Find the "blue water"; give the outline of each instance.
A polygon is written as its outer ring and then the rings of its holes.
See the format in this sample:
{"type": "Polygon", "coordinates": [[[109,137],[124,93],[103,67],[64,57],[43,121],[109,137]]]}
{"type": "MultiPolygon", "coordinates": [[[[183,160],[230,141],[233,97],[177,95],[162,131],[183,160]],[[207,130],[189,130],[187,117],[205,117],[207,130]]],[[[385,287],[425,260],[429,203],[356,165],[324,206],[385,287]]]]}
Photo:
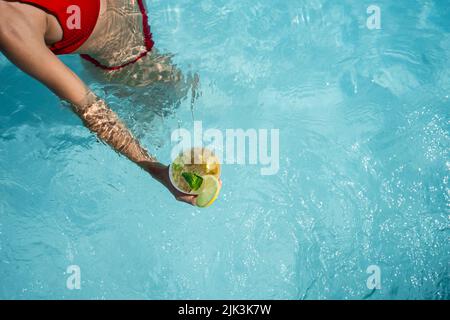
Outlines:
{"type": "Polygon", "coordinates": [[[189,89],[183,96],[175,96],[162,87],[131,90],[134,98],[144,95],[154,104],[164,105],[168,112],[153,111],[128,99],[117,99],[114,89],[90,79],[77,56],[63,57],[64,61],[110,103],[147,147],[166,163],[170,160],[170,133],[179,127],[191,128],[194,119],[203,121],[204,128],[280,128],[280,171],[274,176],[261,176],[258,166],[223,165],[223,186],[220,198],[210,209],[197,209],[174,201],[171,195],[135,166],[96,140],[78,119],[40,84],[30,79],[0,55],[0,299],[85,298],[89,299],[132,298],[146,299],[183,298],[382,299],[450,299],[449,193],[450,1],[334,1],[204,0],[148,1],[152,30],[159,51],[173,53],[173,60],[185,74],[198,75],[201,84],[194,100],[189,89]],[[381,8],[381,30],[368,30],[366,8],[373,3],[381,8]],[[81,290],[68,290],[66,267],[77,264],[81,271],[81,290]],[[367,288],[368,267],[376,264],[381,272],[381,290],[367,288]]]}

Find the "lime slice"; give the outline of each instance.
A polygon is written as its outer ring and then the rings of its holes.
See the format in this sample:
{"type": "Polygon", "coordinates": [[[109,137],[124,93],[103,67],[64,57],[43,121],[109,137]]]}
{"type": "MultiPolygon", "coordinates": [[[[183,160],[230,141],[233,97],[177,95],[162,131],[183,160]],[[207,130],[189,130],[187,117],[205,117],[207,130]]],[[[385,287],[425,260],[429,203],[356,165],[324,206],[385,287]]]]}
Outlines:
{"type": "Polygon", "coordinates": [[[196,201],[196,205],[203,208],[211,205],[217,198],[219,194],[220,190],[220,185],[219,181],[215,176],[211,175],[203,176],[203,183],[198,191],[198,195],[196,201]]]}

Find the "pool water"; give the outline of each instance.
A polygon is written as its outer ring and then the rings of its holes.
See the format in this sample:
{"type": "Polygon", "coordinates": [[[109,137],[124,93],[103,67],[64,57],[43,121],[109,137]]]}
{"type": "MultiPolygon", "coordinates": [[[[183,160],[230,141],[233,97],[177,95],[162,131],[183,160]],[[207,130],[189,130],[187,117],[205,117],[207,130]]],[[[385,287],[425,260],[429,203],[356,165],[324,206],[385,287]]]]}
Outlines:
{"type": "Polygon", "coordinates": [[[27,77],[0,55],[0,299],[114,299],[208,299],[212,298],[283,299],[450,299],[449,193],[450,21],[450,2],[444,1],[337,1],[201,0],[155,0],[147,2],[156,45],[161,52],[169,52],[182,73],[201,79],[197,90],[187,90],[179,96],[166,86],[132,89],[126,99],[117,98],[116,88],[98,83],[85,72],[78,56],[62,58],[119,113],[145,145],[163,162],[170,162],[171,132],[178,127],[191,128],[194,120],[201,120],[205,128],[280,129],[280,172],[264,177],[256,165],[223,165],[223,190],[217,202],[209,209],[198,209],[178,202],[143,171],[96,140],[67,107],[62,105],[44,86],[27,77]],[[381,29],[367,28],[367,8],[374,4],[380,7],[381,29]],[[82,288],[70,290],[66,284],[71,264],[80,267],[82,288]],[[380,290],[367,285],[369,266],[376,266],[380,272],[380,290]]]}

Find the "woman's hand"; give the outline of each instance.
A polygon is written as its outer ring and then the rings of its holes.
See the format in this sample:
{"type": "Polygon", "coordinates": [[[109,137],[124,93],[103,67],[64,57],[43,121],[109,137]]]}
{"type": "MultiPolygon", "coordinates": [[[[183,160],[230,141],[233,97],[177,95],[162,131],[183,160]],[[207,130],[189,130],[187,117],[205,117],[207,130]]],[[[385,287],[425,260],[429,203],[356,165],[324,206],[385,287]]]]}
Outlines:
{"type": "Polygon", "coordinates": [[[190,204],[194,206],[196,205],[196,195],[191,195],[183,193],[177,190],[172,184],[169,177],[169,167],[162,164],[158,162],[144,161],[139,163],[140,166],[168,189],[172,193],[176,200],[190,204]]]}

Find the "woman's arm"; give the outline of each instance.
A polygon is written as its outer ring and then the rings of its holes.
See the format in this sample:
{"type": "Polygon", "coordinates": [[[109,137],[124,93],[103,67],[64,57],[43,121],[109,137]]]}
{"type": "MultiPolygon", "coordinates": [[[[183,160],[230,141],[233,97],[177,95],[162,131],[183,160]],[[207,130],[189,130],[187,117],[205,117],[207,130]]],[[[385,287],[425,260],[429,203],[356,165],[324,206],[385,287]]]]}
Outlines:
{"type": "Polygon", "coordinates": [[[140,146],[139,142],[134,138],[126,127],[112,110],[106,104],[103,100],[97,99],[93,94],[88,94],[88,97],[83,100],[87,101],[85,106],[73,105],[73,109],[80,117],[83,121],[86,127],[97,134],[98,137],[114,148],[114,149],[127,157],[149,173],[157,180],[161,183],[174,195],[176,199],[190,204],[195,205],[195,197],[190,195],[183,194],[174,188],[170,181],[168,167],[160,163],[154,158],[148,154],[146,150],[140,146]]]}
{"type": "Polygon", "coordinates": [[[167,167],[159,163],[143,148],[117,116],[104,102],[93,95],[81,79],[57,58],[47,47],[44,41],[42,30],[22,19],[18,19],[12,24],[0,23],[0,49],[8,59],[25,72],[44,84],[62,99],[69,102],[78,116],[82,119],[83,123],[101,139],[117,151],[125,156],[148,172],[156,179],[169,189],[176,199],[195,205],[195,197],[180,193],[172,186],[169,180],[167,167]]]}

